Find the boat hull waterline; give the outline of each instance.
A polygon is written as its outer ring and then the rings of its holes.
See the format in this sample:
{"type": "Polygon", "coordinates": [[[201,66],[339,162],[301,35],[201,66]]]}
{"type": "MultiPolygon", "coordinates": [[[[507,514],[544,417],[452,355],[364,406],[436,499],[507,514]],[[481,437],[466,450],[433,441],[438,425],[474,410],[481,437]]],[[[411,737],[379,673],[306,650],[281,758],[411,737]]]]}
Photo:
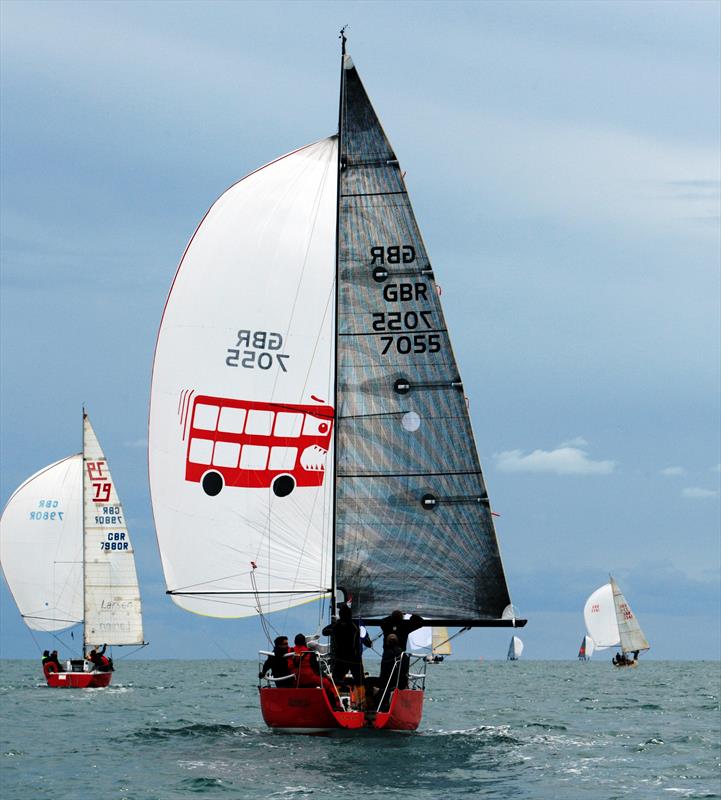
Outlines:
{"type": "Polygon", "coordinates": [[[319,733],[344,730],[349,731],[378,730],[409,732],[417,730],[422,716],[424,691],[415,689],[394,690],[391,699],[388,711],[341,711],[333,709],[325,692],[320,688],[259,688],[261,709],[264,721],[274,731],[290,733],[319,733]]]}
{"type": "Polygon", "coordinates": [[[112,677],[112,673],[108,672],[50,672],[45,676],[48,687],[55,688],[103,688],[110,685],[112,677]]]}

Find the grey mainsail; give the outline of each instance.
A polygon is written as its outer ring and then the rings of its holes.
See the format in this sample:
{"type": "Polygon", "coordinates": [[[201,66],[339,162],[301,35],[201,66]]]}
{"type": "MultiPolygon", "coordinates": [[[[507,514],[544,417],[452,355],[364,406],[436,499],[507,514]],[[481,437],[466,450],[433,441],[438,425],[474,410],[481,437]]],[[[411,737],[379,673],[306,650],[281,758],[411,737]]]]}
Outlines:
{"type": "Polygon", "coordinates": [[[499,621],[510,600],[459,371],[452,350],[431,265],[414,216],[398,162],[349,56],[344,57],[341,91],[338,206],[337,300],[336,475],[336,586],[353,597],[353,612],[366,618],[384,616],[395,608],[420,614],[426,619],[475,623],[499,621]]]}

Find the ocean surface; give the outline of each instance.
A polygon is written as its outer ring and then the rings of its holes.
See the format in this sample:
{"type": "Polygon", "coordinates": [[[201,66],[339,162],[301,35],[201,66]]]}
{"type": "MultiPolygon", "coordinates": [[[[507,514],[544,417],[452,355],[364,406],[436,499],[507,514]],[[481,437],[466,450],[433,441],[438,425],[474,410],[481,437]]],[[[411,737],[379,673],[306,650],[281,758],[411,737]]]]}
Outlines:
{"type": "MultiPolygon", "coordinates": [[[[450,661],[429,668],[424,716],[420,730],[412,735],[311,736],[274,734],[264,727],[258,706],[255,662],[118,661],[111,688],[92,690],[52,690],[44,686],[39,662],[0,661],[0,796],[5,800],[74,799],[168,800],[178,798],[319,798],[403,796],[412,800],[431,798],[634,798],[720,798],[719,662],[644,662],[635,670],[614,670],[606,658],[592,662],[492,662],[450,661]]],[[[366,662],[370,671],[378,662],[366,662]]]]}

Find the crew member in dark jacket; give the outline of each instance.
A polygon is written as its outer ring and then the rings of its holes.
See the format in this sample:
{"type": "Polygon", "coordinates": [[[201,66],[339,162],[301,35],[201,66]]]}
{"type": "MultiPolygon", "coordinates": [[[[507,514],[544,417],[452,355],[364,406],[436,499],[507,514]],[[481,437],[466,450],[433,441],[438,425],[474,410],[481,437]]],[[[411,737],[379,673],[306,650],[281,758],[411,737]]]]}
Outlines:
{"type": "Polygon", "coordinates": [[[113,671],[112,659],[104,655],[108,645],[104,643],[102,650],[99,651],[92,649],[85,659],[91,662],[95,670],[102,672],[106,672],[113,671]]]}
{"type": "Polygon", "coordinates": [[[64,670],[63,666],[60,663],[58,654],[57,650],[53,650],[49,657],[45,662],[49,664],[53,664],[57,672],[63,672],[64,670]]]}
{"type": "Polygon", "coordinates": [[[408,634],[422,627],[425,623],[422,617],[413,613],[409,619],[404,619],[403,611],[395,610],[390,615],[381,621],[380,626],[384,636],[384,650],[389,635],[393,634],[397,637],[399,645],[404,652],[407,645],[408,634]]]}
{"type": "Polygon", "coordinates": [[[367,633],[363,635],[360,628],[352,618],[351,608],[343,602],[338,608],[338,619],[327,626],[322,630],[322,634],[331,637],[332,671],[333,680],[337,684],[344,681],[346,675],[350,670],[355,685],[362,685],[364,674],[362,659],[363,645],[370,647],[372,643],[367,633]]]}
{"type": "MultiPolygon", "coordinates": [[[[269,670],[272,674],[273,678],[283,678],[294,674],[291,665],[292,659],[288,655],[289,651],[288,640],[287,636],[277,636],[274,641],[273,655],[268,656],[259,673],[259,678],[263,679],[269,670]]],[[[285,687],[289,688],[295,685],[293,680],[287,679],[273,684],[277,687],[285,687]]]]}

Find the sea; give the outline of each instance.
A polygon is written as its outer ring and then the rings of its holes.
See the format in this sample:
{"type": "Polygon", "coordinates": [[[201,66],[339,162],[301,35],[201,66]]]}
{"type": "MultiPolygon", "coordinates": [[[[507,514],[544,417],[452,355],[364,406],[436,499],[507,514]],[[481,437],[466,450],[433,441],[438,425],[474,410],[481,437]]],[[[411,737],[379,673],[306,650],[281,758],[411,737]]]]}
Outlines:
{"type": "Polygon", "coordinates": [[[637,669],[617,670],[603,657],[588,663],[573,661],[450,661],[429,666],[423,721],[417,733],[310,736],[273,733],[264,726],[258,706],[257,663],[225,661],[117,661],[112,687],[93,690],[48,689],[42,679],[39,661],[0,661],[0,796],[5,800],[86,800],[174,800],[178,798],[409,798],[600,799],[721,798],[719,687],[721,678],[719,662],[642,662],[637,669]]]}

